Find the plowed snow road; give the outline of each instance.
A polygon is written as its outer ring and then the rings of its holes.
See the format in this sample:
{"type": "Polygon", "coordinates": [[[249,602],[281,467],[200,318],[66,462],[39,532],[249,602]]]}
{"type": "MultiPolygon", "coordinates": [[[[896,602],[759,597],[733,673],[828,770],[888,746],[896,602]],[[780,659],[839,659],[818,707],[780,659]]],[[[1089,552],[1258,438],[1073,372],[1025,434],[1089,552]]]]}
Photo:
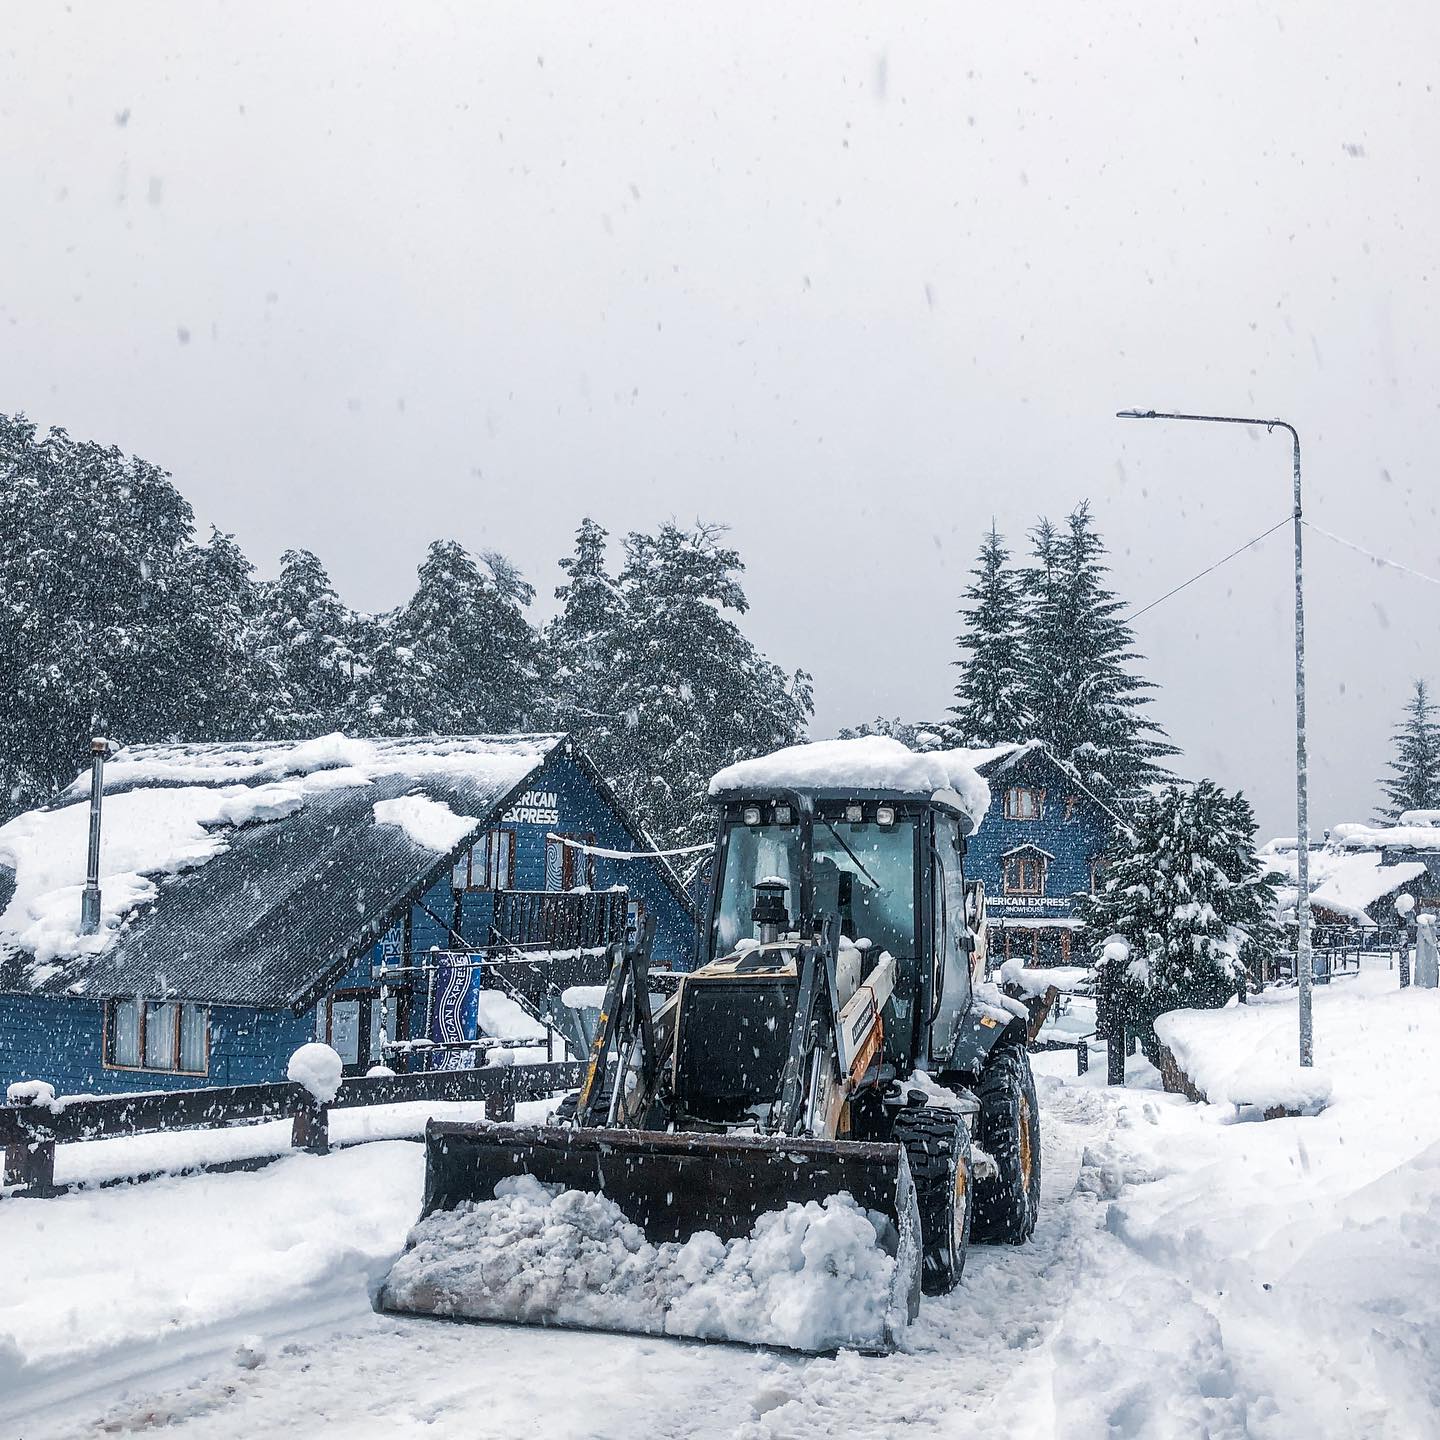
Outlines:
{"type": "Polygon", "coordinates": [[[0,1432],[31,1440],[151,1431],[216,1440],[277,1435],[551,1437],[1025,1436],[1096,1437],[1406,1437],[1436,1436],[1436,1335],[1440,1335],[1440,1119],[1373,1118],[1395,1087],[1432,1087],[1440,1077],[1440,1003],[1434,995],[1351,994],[1331,1014],[1331,1035],[1351,1022],[1358,1052],[1375,1049],[1372,1027],[1400,1038],[1386,1067],[1336,1065],[1337,1103],[1318,1119],[1231,1125],[1228,1113],[1141,1089],[1114,1091],[1043,1075],[1045,1206],[1035,1241],[1025,1247],[973,1250],[962,1290],[924,1305],[905,1354],[807,1359],[728,1346],[387,1318],[369,1311],[365,1285],[400,1244],[418,1203],[422,1160],[417,1144],[385,1141],[320,1160],[295,1156],[256,1174],[197,1177],[2,1208],[0,1225],[0,1329],[18,1337],[0,1348],[0,1432]]]}

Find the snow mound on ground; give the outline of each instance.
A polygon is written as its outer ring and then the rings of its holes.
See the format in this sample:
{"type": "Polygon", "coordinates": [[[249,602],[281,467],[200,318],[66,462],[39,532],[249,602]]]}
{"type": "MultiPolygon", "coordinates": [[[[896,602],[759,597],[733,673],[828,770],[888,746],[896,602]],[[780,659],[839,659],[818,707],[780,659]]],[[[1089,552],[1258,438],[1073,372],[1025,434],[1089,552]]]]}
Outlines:
{"type": "Polygon", "coordinates": [[[341,1085],[343,1074],[343,1061],[338,1052],[328,1045],[318,1042],[301,1045],[292,1055],[287,1067],[287,1078],[293,1083],[301,1085],[320,1103],[327,1104],[333,1101],[341,1085]]]}
{"type": "Polygon", "coordinates": [[[897,1264],[878,1244],[881,1226],[846,1193],[762,1214],[749,1236],[726,1242],[704,1231],[685,1242],[651,1245],[608,1196],[544,1185],[531,1175],[501,1180],[493,1201],[465,1202],[455,1210],[436,1212],[416,1226],[385,1284],[381,1302],[388,1308],[421,1310],[459,1318],[497,1319],[775,1345],[807,1351],[884,1346],[907,1318],[903,1301],[893,1302],[897,1264]]]}
{"type": "Polygon", "coordinates": [[[457,816],[446,804],[422,795],[411,795],[377,802],[372,806],[377,824],[396,825],[419,847],[442,853],[450,851],[479,827],[479,819],[457,816]]]}
{"type": "Polygon", "coordinates": [[[1156,1035],[1174,1056],[1178,1066],[1210,1103],[1283,1110],[1306,1115],[1316,1114],[1329,1103],[1333,1087],[1326,1072],[1300,1067],[1294,1057],[1297,1036],[1287,1027],[1277,1030],[1267,1006],[1232,1006],[1218,1010],[1179,1010],[1160,1016],[1155,1023],[1156,1035]]]}

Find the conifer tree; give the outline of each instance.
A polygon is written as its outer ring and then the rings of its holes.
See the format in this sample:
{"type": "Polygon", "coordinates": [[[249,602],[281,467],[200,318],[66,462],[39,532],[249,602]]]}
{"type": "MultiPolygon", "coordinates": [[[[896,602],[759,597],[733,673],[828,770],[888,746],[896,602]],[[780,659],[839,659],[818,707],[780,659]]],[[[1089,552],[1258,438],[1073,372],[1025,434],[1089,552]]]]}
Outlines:
{"type": "Polygon", "coordinates": [[[253,568],[232,536],[213,527],[207,544],[186,551],[187,588],[193,599],[193,611],[182,620],[178,639],[191,685],[176,698],[175,730],[186,738],[197,740],[247,738],[262,733],[262,717],[274,680],[257,655],[255,630],[260,606],[260,591],[253,578],[253,568]]]}
{"type": "Polygon", "coordinates": [[[955,663],[960,670],[947,729],[955,745],[982,745],[1027,738],[1029,729],[1021,667],[1022,601],[1020,581],[1011,566],[1011,555],[993,523],[983,543],[964,596],[968,606],[961,612],[966,624],[957,642],[964,654],[955,663]]]}
{"type": "Polygon", "coordinates": [[[0,810],[11,812],[41,802],[75,777],[96,734],[129,741],[189,737],[214,720],[215,686],[200,675],[212,639],[225,651],[231,616],[211,579],[239,556],[224,544],[196,556],[191,508],[160,468],[113,448],[73,440],[61,429],[41,436],[24,416],[0,416],[0,810]]]}
{"type": "Polygon", "coordinates": [[[496,733],[535,728],[542,709],[544,669],[540,640],[523,613],[534,592],[507,560],[492,552],[477,559],[455,541],[435,541],[419,569],[416,591],[406,606],[380,620],[363,728],[381,734],[496,733]]]}
{"type": "Polygon", "coordinates": [[[608,533],[588,516],[577,529],[574,552],[559,563],[566,579],[553,593],[562,606],[546,630],[546,643],[554,676],[553,695],[555,723],[576,737],[586,750],[593,750],[592,737],[609,736],[614,726],[615,659],[620,635],[625,625],[625,599],[615,579],[607,572],[606,557],[608,533]]]}
{"type": "Polygon", "coordinates": [[[1097,1000],[1118,1012],[1154,1056],[1154,1017],[1174,1008],[1222,1006],[1245,985],[1244,965],[1279,943],[1272,878],[1264,874],[1254,851],[1254,818],[1247,801],[1205,780],[1191,786],[1172,783],[1149,793],[1114,835],[1112,859],[1098,894],[1081,898],[1082,943],[1102,961],[1097,970],[1097,1000]],[[1123,955],[1110,942],[1124,940],[1123,955]]]}
{"type": "Polygon", "coordinates": [[[1405,811],[1440,808],[1440,727],[1435,718],[1435,708],[1424,679],[1416,679],[1399,728],[1392,737],[1394,756],[1389,765],[1390,775],[1379,782],[1388,803],[1381,809],[1380,820],[1394,824],[1405,811]]]}
{"type": "Polygon", "coordinates": [[[723,527],[701,524],[688,531],[668,522],[654,536],[632,533],[625,540],[625,561],[618,582],[623,597],[622,620],[613,658],[613,725],[590,738],[601,771],[615,778],[620,794],[661,841],[680,843],[703,838],[708,829],[705,800],[710,775],[730,763],[798,741],[812,709],[809,677],[801,671],[789,676],[758,653],[730,617],[749,608],[737,575],[744,569],[737,552],[722,544],[723,527]]]}
{"type": "Polygon", "coordinates": [[[282,554],[278,578],[260,586],[260,602],[252,639],[256,662],[265,672],[268,682],[259,722],[262,733],[279,738],[309,737],[344,728],[350,717],[357,659],[354,644],[357,620],[339,598],[321,561],[309,550],[289,550],[282,554]]]}
{"type": "Polygon", "coordinates": [[[1021,573],[1026,615],[1022,649],[1026,708],[1034,734],[1089,787],[1105,797],[1132,796],[1164,776],[1163,760],[1177,752],[1159,727],[1142,713],[1153,685],[1136,675],[1131,666],[1142,658],[1133,650],[1133,634],[1120,616],[1124,606],[1108,586],[1104,546],[1093,525],[1087,502],[1073,510],[1063,531],[1043,519],[1031,533],[1032,565],[1021,573]]]}

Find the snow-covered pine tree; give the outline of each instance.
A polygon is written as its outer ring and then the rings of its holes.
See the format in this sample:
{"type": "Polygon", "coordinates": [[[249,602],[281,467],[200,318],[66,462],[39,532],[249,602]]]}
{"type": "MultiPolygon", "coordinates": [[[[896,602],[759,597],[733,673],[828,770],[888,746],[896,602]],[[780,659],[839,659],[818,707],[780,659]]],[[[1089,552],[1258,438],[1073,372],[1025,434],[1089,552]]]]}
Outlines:
{"type": "Polygon", "coordinates": [[[587,516],[576,530],[574,552],[559,563],[567,579],[553,592],[561,607],[544,634],[553,674],[553,706],[556,725],[574,735],[588,753],[593,751],[592,737],[608,737],[614,728],[615,657],[624,623],[624,597],[615,579],[608,573],[606,560],[608,532],[587,516]]]}
{"type": "Polygon", "coordinates": [[[268,680],[259,726],[263,734],[279,738],[309,737],[344,728],[351,715],[357,658],[354,644],[358,621],[337,595],[322,562],[311,551],[288,550],[282,555],[277,579],[260,585],[260,602],[252,634],[255,658],[268,680]]]}
{"type": "Polygon", "coordinates": [[[1118,1007],[1153,1057],[1153,1021],[1160,1013],[1180,1007],[1220,1007],[1243,986],[1243,960],[1247,947],[1269,943],[1273,918],[1273,896],[1267,913],[1268,881],[1259,875],[1253,848],[1254,827],[1247,803],[1206,780],[1192,786],[1173,783],[1153,789],[1115,833],[1112,858],[1099,893],[1081,900],[1082,943],[1104,961],[1097,970],[1097,999],[1118,1007]],[[1128,957],[1103,960],[1106,943],[1118,935],[1128,944],[1128,957]]]}
{"type": "Polygon", "coordinates": [[[982,745],[1027,738],[1030,730],[1025,708],[1025,686],[1022,680],[1022,600],[1020,579],[1011,565],[1011,556],[993,522],[981,547],[970,584],[962,594],[967,606],[961,611],[965,626],[956,641],[963,654],[955,663],[960,671],[946,728],[956,745],[982,745]]]}
{"type": "Polygon", "coordinates": [[[1135,674],[1131,666],[1143,658],[1135,652],[1133,634],[1120,616],[1124,606],[1108,587],[1104,545],[1093,525],[1087,502],[1072,511],[1063,532],[1044,519],[1031,531],[1032,563],[1020,576],[1026,611],[1023,644],[1025,704],[1033,736],[1039,738],[1091,788],[1104,797],[1131,797],[1166,776],[1163,761],[1176,752],[1160,728],[1143,713],[1152,684],[1135,674]]]}
{"type": "Polygon", "coordinates": [[[594,757],[624,798],[661,842],[682,844],[703,839],[709,830],[705,801],[709,777],[726,764],[798,741],[812,710],[809,677],[802,672],[789,676],[758,653],[730,617],[749,608],[737,575],[743,568],[738,553],[722,544],[723,527],[701,524],[689,531],[667,522],[654,536],[632,533],[625,540],[625,561],[618,582],[624,600],[614,657],[613,728],[591,735],[594,757]]]}
{"type": "Polygon", "coordinates": [[[507,559],[491,552],[477,558],[455,541],[435,541],[419,569],[416,591],[406,606],[381,620],[362,727],[374,733],[397,734],[507,732],[534,728],[542,709],[544,670],[540,639],[523,612],[534,592],[507,559]]]}
{"type": "Polygon", "coordinates": [[[1399,728],[1392,737],[1394,757],[1389,764],[1390,775],[1378,781],[1387,801],[1379,816],[1382,822],[1393,823],[1407,810],[1440,809],[1440,726],[1435,717],[1435,707],[1424,679],[1416,679],[1399,728]]]}
{"type": "Polygon", "coordinates": [[[1221,914],[1229,929],[1239,958],[1250,978],[1257,983],[1273,970],[1275,960],[1290,944],[1287,934],[1279,919],[1277,895],[1278,877],[1260,861],[1256,849],[1257,824],[1252,807],[1241,791],[1229,795],[1217,788],[1220,823],[1216,826],[1212,855],[1230,883],[1221,894],[1221,914]]]}
{"type": "Polygon", "coordinates": [[[96,733],[124,740],[157,740],[194,733],[208,709],[205,656],[196,650],[208,628],[230,623],[205,577],[212,561],[223,569],[234,557],[195,558],[192,509],[161,469],[113,448],[74,440],[57,428],[42,437],[24,416],[0,416],[0,810],[12,813],[45,799],[75,776],[96,733]]]}
{"type": "Polygon", "coordinates": [[[1096,892],[1078,897],[1078,908],[1083,927],[1078,938],[1082,948],[1096,958],[1095,997],[1101,1015],[1117,1016],[1127,1029],[1139,1033],[1151,1020],[1146,998],[1151,958],[1165,924],[1156,896],[1155,857],[1161,846],[1161,811],[1153,795],[1135,807],[1126,822],[1117,824],[1107,846],[1107,860],[1096,892]]]}
{"type": "Polygon", "coordinates": [[[175,730],[185,737],[199,740],[253,737],[261,733],[261,718],[270,700],[273,675],[258,661],[254,644],[260,597],[251,566],[231,535],[212,527],[208,543],[187,549],[185,563],[194,609],[182,622],[180,642],[193,688],[175,697],[175,730]]]}

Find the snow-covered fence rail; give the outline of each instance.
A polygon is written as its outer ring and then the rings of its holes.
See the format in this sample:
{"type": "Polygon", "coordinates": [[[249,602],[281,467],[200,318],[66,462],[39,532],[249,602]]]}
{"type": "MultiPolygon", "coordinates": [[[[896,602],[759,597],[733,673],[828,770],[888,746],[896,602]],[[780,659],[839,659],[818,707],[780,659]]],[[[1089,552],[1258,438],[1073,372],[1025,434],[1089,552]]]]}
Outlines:
{"type": "Polygon", "coordinates": [[[321,1103],[304,1085],[286,1082],[99,1097],[53,1098],[47,1086],[25,1087],[18,1098],[0,1108],[0,1143],[4,1149],[4,1184],[34,1196],[60,1192],[54,1181],[56,1146],[116,1137],[201,1129],[214,1129],[286,1119],[292,1120],[291,1147],[324,1154],[329,1148],[329,1115],[332,1110],[423,1102],[483,1102],[492,1118],[510,1118],[517,1101],[536,1099],[580,1084],[585,1063],[570,1061],[528,1065],[490,1066],[460,1071],[357,1077],[345,1080],[329,1103],[321,1103]]]}

